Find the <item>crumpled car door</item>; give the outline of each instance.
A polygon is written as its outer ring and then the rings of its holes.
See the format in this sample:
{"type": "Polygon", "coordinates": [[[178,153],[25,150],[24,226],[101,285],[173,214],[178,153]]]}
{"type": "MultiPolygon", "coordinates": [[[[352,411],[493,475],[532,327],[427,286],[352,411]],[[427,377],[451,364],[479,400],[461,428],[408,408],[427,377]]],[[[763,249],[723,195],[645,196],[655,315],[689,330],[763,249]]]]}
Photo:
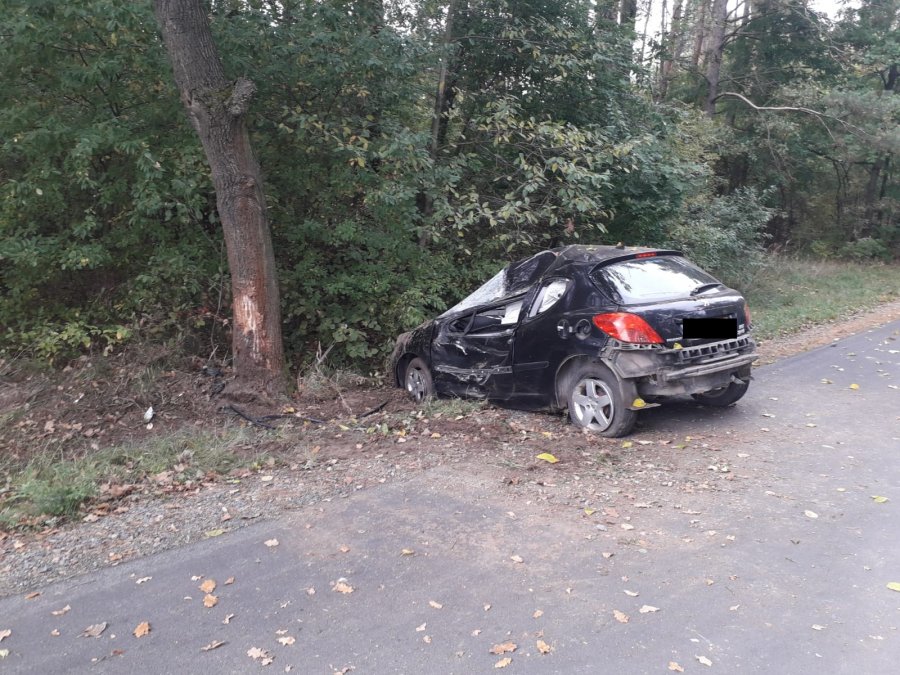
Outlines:
{"type": "Polygon", "coordinates": [[[513,343],[523,304],[523,295],[498,303],[494,303],[441,323],[438,327],[432,346],[432,373],[437,391],[442,394],[481,398],[506,399],[512,389],[512,353],[513,343]]]}

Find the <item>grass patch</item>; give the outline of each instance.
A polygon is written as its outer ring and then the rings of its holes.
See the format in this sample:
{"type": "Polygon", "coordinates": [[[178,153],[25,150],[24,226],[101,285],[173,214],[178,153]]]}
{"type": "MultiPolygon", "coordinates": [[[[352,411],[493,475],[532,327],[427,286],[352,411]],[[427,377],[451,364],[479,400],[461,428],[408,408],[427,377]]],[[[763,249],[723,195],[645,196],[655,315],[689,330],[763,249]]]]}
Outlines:
{"type": "Polygon", "coordinates": [[[246,429],[231,429],[221,432],[179,432],[139,444],[111,447],[92,452],[82,457],[66,458],[58,451],[48,448],[36,453],[23,465],[8,463],[0,468],[4,481],[0,488],[0,526],[9,527],[25,524],[37,524],[49,518],[67,518],[76,515],[84,504],[100,494],[101,484],[133,485],[142,483],[149,477],[168,472],[167,481],[174,485],[197,481],[211,474],[224,474],[239,467],[260,465],[267,456],[255,447],[254,437],[246,429]]]}
{"type": "Polygon", "coordinates": [[[777,258],[756,276],[752,285],[745,293],[751,308],[755,334],[763,340],[792,333],[817,325],[846,318],[853,314],[900,298],[900,265],[870,265],[836,262],[816,262],[785,258],[777,258]]]}

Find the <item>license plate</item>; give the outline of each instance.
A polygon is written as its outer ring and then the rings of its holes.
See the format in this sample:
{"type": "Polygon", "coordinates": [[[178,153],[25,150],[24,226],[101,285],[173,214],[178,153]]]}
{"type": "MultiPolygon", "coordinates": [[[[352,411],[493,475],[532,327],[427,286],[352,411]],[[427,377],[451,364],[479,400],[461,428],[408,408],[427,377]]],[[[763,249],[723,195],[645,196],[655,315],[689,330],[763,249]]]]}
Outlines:
{"type": "Polygon", "coordinates": [[[683,339],[735,339],[737,336],[737,318],[685,318],[682,323],[683,339]]]}

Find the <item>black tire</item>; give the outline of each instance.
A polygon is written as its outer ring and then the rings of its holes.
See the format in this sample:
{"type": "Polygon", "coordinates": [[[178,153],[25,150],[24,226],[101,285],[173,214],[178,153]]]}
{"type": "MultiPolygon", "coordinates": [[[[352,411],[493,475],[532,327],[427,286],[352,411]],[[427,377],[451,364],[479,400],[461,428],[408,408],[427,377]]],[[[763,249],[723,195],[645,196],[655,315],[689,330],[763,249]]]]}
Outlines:
{"type": "Polygon", "coordinates": [[[417,357],[411,360],[406,367],[403,378],[404,387],[408,394],[415,402],[420,403],[434,396],[434,388],[432,376],[426,364],[422,359],[417,357]]]}
{"type": "Polygon", "coordinates": [[[749,387],[749,381],[745,381],[740,383],[734,381],[725,387],[708,392],[691,395],[696,401],[706,406],[713,407],[725,407],[731,405],[741,399],[746,393],[749,387]]]}
{"type": "Polygon", "coordinates": [[[565,394],[568,406],[569,416],[573,424],[600,434],[606,437],[619,437],[627,435],[633,428],[636,421],[637,413],[629,409],[630,401],[625,400],[622,384],[612,371],[603,365],[595,363],[583,363],[576,366],[566,374],[562,390],[565,394]]]}

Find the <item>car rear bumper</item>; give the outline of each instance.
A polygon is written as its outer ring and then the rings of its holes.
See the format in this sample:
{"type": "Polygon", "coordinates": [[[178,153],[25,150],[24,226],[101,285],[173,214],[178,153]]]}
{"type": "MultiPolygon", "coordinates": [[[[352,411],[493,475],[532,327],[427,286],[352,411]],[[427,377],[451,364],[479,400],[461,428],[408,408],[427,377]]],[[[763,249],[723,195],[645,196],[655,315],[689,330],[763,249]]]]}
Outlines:
{"type": "Polygon", "coordinates": [[[676,349],[614,347],[604,353],[603,360],[624,380],[631,380],[635,382],[640,393],[646,395],[669,395],[702,393],[727,385],[733,377],[749,377],[751,364],[759,358],[754,352],[756,344],[748,334],[739,338],[676,349]]]}

